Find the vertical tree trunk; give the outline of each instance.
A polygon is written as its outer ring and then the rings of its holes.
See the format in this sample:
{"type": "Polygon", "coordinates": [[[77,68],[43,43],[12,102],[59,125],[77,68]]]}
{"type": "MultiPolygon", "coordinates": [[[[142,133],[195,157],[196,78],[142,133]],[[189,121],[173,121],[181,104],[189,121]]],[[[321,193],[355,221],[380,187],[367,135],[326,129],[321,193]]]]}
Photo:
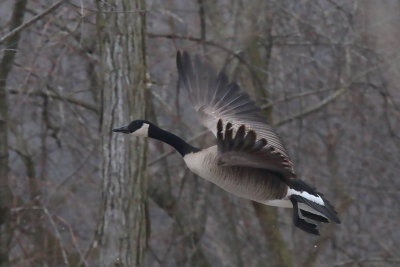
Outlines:
{"type": "MultiPolygon", "coordinates": [[[[257,100],[268,99],[269,93],[263,85],[268,84],[268,73],[259,71],[268,69],[272,51],[272,37],[273,10],[270,2],[265,1],[262,8],[258,7],[258,16],[254,16],[252,22],[252,27],[262,34],[252,36],[249,40],[247,50],[250,64],[255,67],[251,74],[255,96],[257,100]],[[261,30],[258,25],[260,20],[263,21],[261,30]]],[[[269,251],[269,266],[283,266],[288,267],[293,266],[291,254],[280,233],[278,225],[278,212],[276,207],[270,207],[253,201],[253,206],[263,232],[266,239],[266,243],[269,251]]],[[[262,111],[266,117],[268,122],[273,126],[272,106],[262,111]]]]}
{"type": "Polygon", "coordinates": [[[101,124],[103,163],[102,167],[103,185],[103,202],[101,222],[98,230],[100,265],[105,266],[142,266],[144,262],[148,231],[147,216],[146,140],[119,134],[112,134],[111,128],[125,125],[134,119],[143,118],[145,114],[146,61],[145,56],[145,0],[114,0],[105,2],[98,1],[98,21],[99,41],[101,57],[101,67],[100,78],[102,90],[102,120],[101,124]]]}
{"type": "MultiPolygon", "coordinates": [[[[7,124],[8,118],[8,107],[6,89],[6,83],[9,72],[10,73],[18,46],[19,38],[19,32],[5,42],[4,52],[0,64],[0,266],[8,266],[9,245],[13,235],[10,217],[10,212],[12,195],[8,183],[8,128],[7,124]]],[[[11,30],[22,24],[27,0],[16,0],[14,4],[13,12],[11,17],[10,26],[11,30]]]]}

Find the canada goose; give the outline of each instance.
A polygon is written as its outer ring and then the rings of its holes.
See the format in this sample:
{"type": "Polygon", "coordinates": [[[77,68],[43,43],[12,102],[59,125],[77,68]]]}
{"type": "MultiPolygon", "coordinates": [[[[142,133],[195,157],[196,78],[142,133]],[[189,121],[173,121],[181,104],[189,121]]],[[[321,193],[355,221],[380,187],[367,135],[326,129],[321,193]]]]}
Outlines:
{"type": "Polygon", "coordinates": [[[296,177],[293,164],[279,138],[268,124],[259,109],[246,93],[242,92],[236,82],[229,82],[226,74],[221,72],[217,75],[211,67],[197,56],[192,61],[188,53],[178,51],[177,56],[177,64],[180,80],[188,92],[192,103],[202,122],[217,138],[217,144],[203,150],[192,146],[179,137],[158,127],[149,121],[143,120],[136,120],[123,127],[112,130],[118,132],[153,138],[169,144],[178,151],[191,171],[224,189],[240,197],[268,205],[293,208],[293,219],[294,225],[307,232],[316,235],[320,234],[314,222],[340,222],[334,207],[320,193],[296,177]]]}

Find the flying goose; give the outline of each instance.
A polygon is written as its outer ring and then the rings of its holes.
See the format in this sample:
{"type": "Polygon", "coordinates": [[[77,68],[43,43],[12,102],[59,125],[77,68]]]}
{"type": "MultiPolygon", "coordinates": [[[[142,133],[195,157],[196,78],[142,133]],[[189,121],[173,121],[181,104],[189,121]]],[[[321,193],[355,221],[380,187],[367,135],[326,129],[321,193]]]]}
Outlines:
{"type": "Polygon", "coordinates": [[[190,99],[202,122],[215,136],[217,144],[208,148],[202,149],[192,146],[179,137],[158,127],[147,120],[134,120],[127,126],[113,129],[113,131],[138,136],[154,138],[170,145],[180,153],[189,169],[199,176],[215,184],[223,189],[240,197],[273,206],[293,208],[293,219],[294,225],[308,233],[320,235],[315,222],[330,222],[341,223],[334,208],[321,194],[301,180],[296,177],[294,166],[279,137],[268,124],[259,109],[246,93],[242,92],[238,84],[234,82],[229,82],[225,73],[221,72],[217,75],[211,66],[197,56],[192,60],[187,52],[177,51],[177,66],[180,80],[189,94],[190,99]]]}

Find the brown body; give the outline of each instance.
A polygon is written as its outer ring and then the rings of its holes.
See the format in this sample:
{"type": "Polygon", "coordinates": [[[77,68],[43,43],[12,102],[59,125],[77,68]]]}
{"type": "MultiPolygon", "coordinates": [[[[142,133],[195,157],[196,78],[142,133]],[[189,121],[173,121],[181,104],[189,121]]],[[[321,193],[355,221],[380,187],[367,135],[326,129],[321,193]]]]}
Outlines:
{"type": "Polygon", "coordinates": [[[266,170],[234,166],[222,166],[218,164],[218,155],[217,146],[213,146],[198,152],[185,155],[184,160],[191,171],[217,185],[223,189],[231,193],[243,198],[256,201],[262,203],[269,200],[283,199],[287,194],[287,185],[273,173],[266,170]]]}

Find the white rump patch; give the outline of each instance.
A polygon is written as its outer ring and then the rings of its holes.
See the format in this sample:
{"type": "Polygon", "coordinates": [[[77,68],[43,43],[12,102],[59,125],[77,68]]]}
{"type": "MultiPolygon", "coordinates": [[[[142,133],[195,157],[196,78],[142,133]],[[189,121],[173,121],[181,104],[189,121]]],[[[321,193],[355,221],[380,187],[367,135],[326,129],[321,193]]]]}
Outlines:
{"type": "Polygon", "coordinates": [[[142,127],[138,129],[132,133],[133,136],[148,137],[149,124],[145,123],[143,123],[142,127]]]}
{"type": "MultiPolygon", "coordinates": [[[[262,202],[260,202],[266,205],[279,207],[286,208],[293,208],[293,206],[290,200],[286,199],[279,199],[275,200],[270,200],[262,202]]],[[[323,217],[328,219],[326,216],[319,212],[315,210],[303,203],[298,203],[298,206],[300,210],[308,211],[309,212],[323,217]]],[[[303,217],[300,211],[299,216],[303,217]]]]}
{"type": "Polygon", "coordinates": [[[320,205],[324,206],[324,202],[322,198],[319,195],[318,197],[308,193],[309,192],[303,191],[299,191],[289,188],[288,187],[288,191],[286,197],[288,198],[292,195],[297,195],[302,197],[306,199],[316,203],[320,205]]]}

